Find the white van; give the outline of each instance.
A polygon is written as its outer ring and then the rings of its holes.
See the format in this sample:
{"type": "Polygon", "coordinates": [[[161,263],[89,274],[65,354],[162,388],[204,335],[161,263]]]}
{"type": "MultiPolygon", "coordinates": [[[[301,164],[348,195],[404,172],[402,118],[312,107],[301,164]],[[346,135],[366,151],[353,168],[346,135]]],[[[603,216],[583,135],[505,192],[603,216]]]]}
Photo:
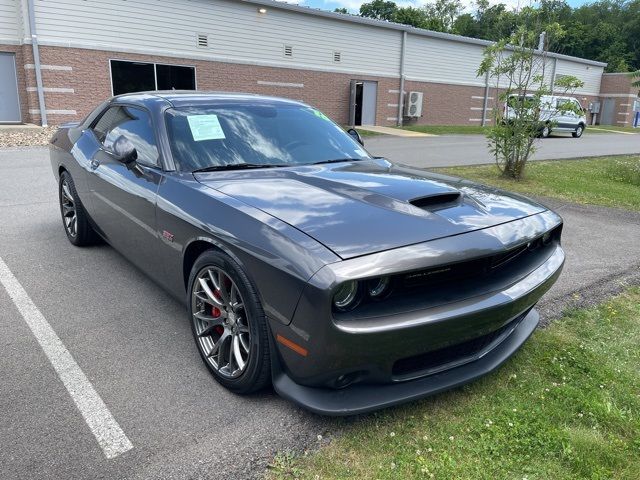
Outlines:
{"type": "MultiPolygon", "coordinates": [[[[540,132],[540,136],[544,138],[548,137],[552,131],[563,132],[571,132],[574,138],[578,138],[582,136],[587,124],[585,112],[578,100],[572,97],[564,96],[542,96],[539,117],[541,123],[540,132]],[[569,102],[568,109],[566,103],[569,102]]],[[[533,98],[533,95],[517,96],[519,95],[510,95],[505,105],[504,117],[507,121],[515,116],[515,111],[510,105],[512,101],[518,98],[522,100],[529,98],[533,98]]]]}

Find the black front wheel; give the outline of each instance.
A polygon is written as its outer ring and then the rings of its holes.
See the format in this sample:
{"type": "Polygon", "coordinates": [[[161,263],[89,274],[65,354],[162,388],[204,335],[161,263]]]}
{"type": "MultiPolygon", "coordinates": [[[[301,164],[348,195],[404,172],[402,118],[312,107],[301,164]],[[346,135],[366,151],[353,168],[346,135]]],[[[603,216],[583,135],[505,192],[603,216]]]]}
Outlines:
{"type": "Polygon", "coordinates": [[[544,138],[548,138],[551,132],[551,127],[550,129],[549,125],[544,125],[540,133],[540,137],[544,138]]]}
{"type": "Polygon", "coordinates": [[[86,246],[95,243],[97,236],[90,225],[88,216],[80,200],[72,178],[68,172],[64,171],[60,176],[59,181],[59,200],[61,213],[63,224],[67,237],[72,244],[76,246],[86,246]]]}
{"type": "Polygon", "coordinates": [[[230,390],[242,394],[254,392],[266,386],[270,379],[270,356],[266,317],[256,292],[243,270],[230,256],[218,251],[210,250],[203,253],[196,261],[192,269],[189,280],[189,293],[190,297],[188,305],[193,335],[200,354],[206,365],[217,381],[230,390]]]}
{"type": "Polygon", "coordinates": [[[576,131],[571,133],[574,138],[580,138],[582,135],[584,131],[584,127],[583,125],[579,125],[576,129],[576,131]]]}

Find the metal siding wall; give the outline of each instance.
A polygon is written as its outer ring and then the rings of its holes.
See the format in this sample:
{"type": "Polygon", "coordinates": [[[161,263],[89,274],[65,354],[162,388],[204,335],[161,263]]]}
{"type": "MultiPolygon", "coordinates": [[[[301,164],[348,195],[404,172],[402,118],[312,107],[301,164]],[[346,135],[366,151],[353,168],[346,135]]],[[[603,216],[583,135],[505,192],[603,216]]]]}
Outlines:
{"type": "Polygon", "coordinates": [[[413,35],[409,34],[407,42],[406,63],[406,75],[409,79],[419,81],[484,86],[484,78],[477,77],[476,73],[482,58],[483,46],[413,35]]]}
{"type": "Polygon", "coordinates": [[[16,43],[20,40],[21,30],[21,22],[19,12],[20,10],[21,0],[0,0],[0,40],[7,40],[16,43]]]}
{"type": "Polygon", "coordinates": [[[588,65],[562,59],[558,59],[556,71],[556,75],[572,75],[583,81],[585,84],[583,88],[579,89],[576,93],[592,95],[598,95],[600,91],[600,87],[603,71],[603,67],[588,65]]]}
{"type": "Polygon", "coordinates": [[[178,0],[140,0],[125,2],[118,0],[67,0],[49,1],[35,0],[40,42],[62,45],[71,43],[75,46],[106,49],[127,49],[150,50],[178,55],[211,56],[218,60],[243,61],[282,65],[300,68],[310,67],[393,76],[398,76],[401,32],[317,17],[269,8],[266,14],[259,14],[255,5],[223,0],[195,0],[187,2],[178,0]],[[209,48],[201,48],[196,46],[196,34],[208,34],[209,48]],[[293,58],[283,56],[284,44],[293,46],[293,58]],[[342,62],[333,62],[333,51],[341,51],[342,62]]]}

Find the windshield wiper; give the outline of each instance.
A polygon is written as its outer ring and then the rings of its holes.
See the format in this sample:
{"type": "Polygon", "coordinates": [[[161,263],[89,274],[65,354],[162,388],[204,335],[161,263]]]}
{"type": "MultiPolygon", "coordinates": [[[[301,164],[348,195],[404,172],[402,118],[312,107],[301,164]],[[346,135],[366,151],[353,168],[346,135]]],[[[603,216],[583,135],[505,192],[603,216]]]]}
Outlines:
{"type": "Polygon", "coordinates": [[[359,161],[364,160],[361,158],[345,158],[341,159],[334,159],[326,160],[310,163],[310,165],[317,165],[322,164],[337,163],[344,162],[359,161]]]}
{"type": "Polygon", "coordinates": [[[192,171],[192,173],[199,173],[216,171],[235,170],[249,169],[270,168],[283,167],[287,165],[260,164],[243,163],[239,164],[232,164],[213,166],[203,168],[192,171]]]}

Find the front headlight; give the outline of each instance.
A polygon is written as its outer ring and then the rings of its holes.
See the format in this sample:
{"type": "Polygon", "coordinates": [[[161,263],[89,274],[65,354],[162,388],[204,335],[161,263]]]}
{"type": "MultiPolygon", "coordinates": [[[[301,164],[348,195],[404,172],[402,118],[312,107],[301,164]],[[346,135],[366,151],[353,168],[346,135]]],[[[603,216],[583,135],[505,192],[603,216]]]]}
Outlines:
{"type": "Polygon", "coordinates": [[[340,285],[333,296],[333,303],[336,309],[343,311],[349,310],[353,308],[357,305],[359,298],[359,283],[356,281],[347,281],[340,285]]]}
{"type": "Polygon", "coordinates": [[[384,298],[390,291],[391,279],[388,277],[381,277],[368,281],[368,293],[371,298],[378,300],[384,298]]]}

